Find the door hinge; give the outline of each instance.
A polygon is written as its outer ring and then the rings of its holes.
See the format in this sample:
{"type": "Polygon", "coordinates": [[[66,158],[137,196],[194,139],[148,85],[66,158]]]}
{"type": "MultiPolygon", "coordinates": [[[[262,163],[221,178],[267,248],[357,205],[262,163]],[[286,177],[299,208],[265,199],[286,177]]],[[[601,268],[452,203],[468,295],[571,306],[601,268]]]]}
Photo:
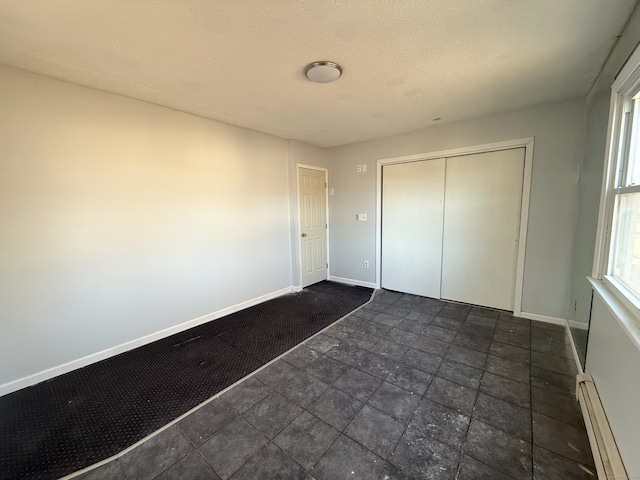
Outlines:
{"type": "Polygon", "coordinates": [[[328,263],[326,263],[326,268],[328,268],[328,263]]]}
{"type": "Polygon", "coordinates": [[[325,224],[325,228],[327,229],[328,228],[328,224],[326,222],[325,224]]]}

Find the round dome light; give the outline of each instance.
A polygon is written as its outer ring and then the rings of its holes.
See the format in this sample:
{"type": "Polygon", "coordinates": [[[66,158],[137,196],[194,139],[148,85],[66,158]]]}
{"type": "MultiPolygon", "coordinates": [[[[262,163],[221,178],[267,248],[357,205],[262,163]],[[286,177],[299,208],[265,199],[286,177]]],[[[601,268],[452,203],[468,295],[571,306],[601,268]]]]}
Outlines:
{"type": "Polygon", "coordinates": [[[309,64],[305,69],[305,75],[310,80],[319,83],[328,83],[337,80],[342,75],[342,68],[336,63],[328,61],[319,61],[309,64]]]}

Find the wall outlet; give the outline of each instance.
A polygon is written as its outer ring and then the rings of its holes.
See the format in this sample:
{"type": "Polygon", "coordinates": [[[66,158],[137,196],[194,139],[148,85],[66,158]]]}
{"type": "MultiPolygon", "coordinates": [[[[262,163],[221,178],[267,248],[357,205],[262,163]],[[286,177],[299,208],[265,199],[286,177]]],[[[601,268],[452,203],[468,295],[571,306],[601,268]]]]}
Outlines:
{"type": "Polygon", "coordinates": [[[367,214],[361,213],[360,214],[356,214],[356,221],[363,222],[367,221],[367,214]]]}
{"type": "Polygon", "coordinates": [[[364,266],[365,268],[369,268],[369,261],[367,260],[364,261],[364,266]]]}
{"type": "Polygon", "coordinates": [[[361,173],[362,171],[362,166],[363,165],[360,164],[356,165],[356,169],[357,173],[361,173]]]}

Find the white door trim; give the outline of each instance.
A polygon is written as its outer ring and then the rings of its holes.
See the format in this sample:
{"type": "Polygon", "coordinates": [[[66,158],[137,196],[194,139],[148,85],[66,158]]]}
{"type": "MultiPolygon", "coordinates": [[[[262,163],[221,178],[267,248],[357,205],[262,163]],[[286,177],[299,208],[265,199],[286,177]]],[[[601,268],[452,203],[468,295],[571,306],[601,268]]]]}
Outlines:
{"type": "Polygon", "coordinates": [[[330,264],[329,260],[330,256],[329,237],[329,209],[328,186],[328,170],[327,168],[304,164],[300,163],[296,163],[296,169],[297,201],[298,210],[296,219],[298,246],[297,256],[299,269],[299,283],[297,289],[298,290],[302,289],[302,281],[303,277],[302,264],[302,248],[300,215],[301,211],[300,182],[299,181],[300,174],[299,170],[303,168],[312,170],[323,171],[325,175],[325,211],[327,228],[325,230],[326,254],[327,267],[326,270],[328,280],[330,276],[330,264]]]}
{"type": "Polygon", "coordinates": [[[380,288],[381,282],[381,233],[382,221],[381,217],[382,207],[382,166],[391,164],[451,157],[524,147],[525,153],[524,173],[517,261],[515,284],[514,315],[519,316],[521,312],[525,257],[532,172],[534,137],[516,139],[478,145],[398,157],[386,158],[377,160],[376,179],[376,288],[380,288]]]}

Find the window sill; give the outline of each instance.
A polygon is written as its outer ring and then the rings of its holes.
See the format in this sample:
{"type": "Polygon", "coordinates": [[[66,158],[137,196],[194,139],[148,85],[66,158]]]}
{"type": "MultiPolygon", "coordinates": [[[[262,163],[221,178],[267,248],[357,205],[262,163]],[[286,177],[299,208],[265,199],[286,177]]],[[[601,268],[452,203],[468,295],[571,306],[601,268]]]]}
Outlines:
{"type": "Polygon", "coordinates": [[[631,310],[620,297],[620,293],[615,291],[615,287],[605,281],[595,279],[591,277],[586,277],[591,284],[594,291],[603,301],[627,335],[640,351],[640,319],[639,312],[631,310]]]}

